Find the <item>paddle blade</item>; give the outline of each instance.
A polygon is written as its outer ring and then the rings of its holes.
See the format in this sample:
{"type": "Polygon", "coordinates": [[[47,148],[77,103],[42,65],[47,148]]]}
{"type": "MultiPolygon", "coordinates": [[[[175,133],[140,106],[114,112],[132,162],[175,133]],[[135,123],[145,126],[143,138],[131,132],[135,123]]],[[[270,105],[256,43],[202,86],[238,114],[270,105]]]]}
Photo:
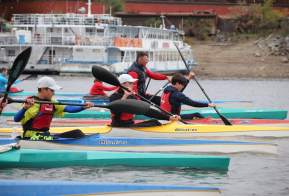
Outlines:
{"type": "Polygon", "coordinates": [[[232,124],[227,118],[220,114],[219,113],[220,118],[221,118],[225,125],[232,125],[232,124]]]}
{"type": "Polygon", "coordinates": [[[38,77],[38,75],[34,74],[35,75],[31,75],[25,78],[24,80],[36,80],[38,77]]]}
{"type": "Polygon", "coordinates": [[[190,72],[190,70],[181,52],[179,48],[175,42],[173,42],[177,49],[185,65],[189,72],[190,72]]]}
{"type": "Polygon", "coordinates": [[[119,81],[115,75],[109,71],[102,67],[95,65],[93,65],[92,68],[92,72],[93,76],[99,80],[112,85],[117,86],[121,86],[120,82],[119,81]]]}
{"type": "Polygon", "coordinates": [[[9,87],[9,89],[7,90],[9,93],[10,87],[15,81],[16,81],[19,76],[23,71],[30,57],[32,48],[30,47],[29,47],[18,55],[14,62],[9,74],[8,83],[7,87],[9,87]]]}
{"type": "Polygon", "coordinates": [[[148,112],[150,108],[150,104],[147,103],[139,100],[127,99],[120,99],[122,100],[118,100],[114,101],[107,105],[107,108],[121,112],[133,114],[139,115],[144,114],[148,112]]]}

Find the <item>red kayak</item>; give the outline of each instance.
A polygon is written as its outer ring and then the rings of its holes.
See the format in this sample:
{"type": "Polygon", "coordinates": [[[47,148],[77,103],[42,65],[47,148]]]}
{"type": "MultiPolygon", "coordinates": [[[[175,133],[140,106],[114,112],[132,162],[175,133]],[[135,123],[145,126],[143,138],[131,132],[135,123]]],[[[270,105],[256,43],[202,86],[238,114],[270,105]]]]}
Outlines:
{"type": "MultiPolygon", "coordinates": [[[[263,119],[229,119],[229,121],[233,124],[237,125],[256,124],[289,124],[289,120],[281,120],[263,119]]],[[[74,126],[78,124],[82,125],[92,125],[99,126],[112,123],[111,122],[111,120],[86,120],[82,121],[68,120],[54,120],[53,119],[52,124],[60,126],[61,125],[70,125],[74,126]]],[[[211,117],[207,117],[207,118],[192,120],[186,120],[186,122],[194,123],[199,124],[224,124],[222,120],[220,119],[214,119],[211,117]]],[[[7,124],[15,124],[14,120],[7,120],[7,124]]],[[[146,120],[135,120],[135,123],[137,123],[145,121],[146,120]]]]}

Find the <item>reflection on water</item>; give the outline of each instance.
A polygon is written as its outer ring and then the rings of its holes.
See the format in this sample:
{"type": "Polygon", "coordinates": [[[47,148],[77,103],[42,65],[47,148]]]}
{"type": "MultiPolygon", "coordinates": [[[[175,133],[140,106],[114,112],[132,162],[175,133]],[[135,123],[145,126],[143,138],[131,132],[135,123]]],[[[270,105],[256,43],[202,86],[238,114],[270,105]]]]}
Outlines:
{"type": "MultiPolygon", "coordinates": [[[[70,181],[101,182],[135,183],[201,186],[217,187],[221,189],[223,196],[265,195],[289,195],[289,138],[272,138],[270,137],[262,138],[243,136],[236,137],[195,137],[191,139],[205,139],[260,142],[278,144],[278,148],[277,155],[254,153],[226,154],[210,154],[217,156],[226,156],[230,157],[230,162],[229,171],[180,169],[162,168],[140,168],[119,166],[109,167],[93,167],[83,166],[59,168],[47,169],[0,169],[0,179],[7,179],[51,180],[70,181]]],[[[253,101],[253,107],[263,109],[280,109],[289,110],[289,88],[288,90],[289,79],[255,79],[197,78],[206,92],[212,100],[242,100],[253,101]]],[[[52,76],[56,81],[58,85],[63,87],[63,92],[88,93],[93,83],[94,78],[90,77],[74,77],[52,76]]],[[[184,93],[194,99],[207,99],[194,81],[191,81],[184,93]]],[[[23,89],[26,91],[36,91],[36,85],[35,81],[25,81],[14,85],[19,89],[23,89]]],[[[164,85],[166,81],[151,81],[148,92],[153,94],[164,85]]],[[[0,117],[0,127],[8,127],[5,121],[14,117],[0,117]]],[[[15,111],[14,109],[6,108],[6,111],[15,111]]]]}

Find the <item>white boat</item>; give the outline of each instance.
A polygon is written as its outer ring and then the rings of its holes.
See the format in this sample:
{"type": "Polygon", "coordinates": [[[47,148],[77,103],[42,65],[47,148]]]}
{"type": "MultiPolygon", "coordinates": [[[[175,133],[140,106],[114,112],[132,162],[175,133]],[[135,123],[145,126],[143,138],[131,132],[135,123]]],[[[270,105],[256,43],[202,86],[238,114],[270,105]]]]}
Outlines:
{"type": "Polygon", "coordinates": [[[12,28],[16,30],[10,35],[0,36],[1,47],[0,58],[0,66],[10,68],[16,57],[20,52],[31,46],[32,46],[32,54],[25,70],[31,72],[35,71],[58,72],[62,75],[74,75],[86,73],[91,74],[91,67],[94,65],[102,66],[114,73],[126,73],[127,70],[136,59],[136,55],[138,51],[146,51],[149,55],[149,62],[147,66],[151,71],[160,73],[171,74],[187,70],[173,43],[174,42],[179,46],[189,66],[197,65],[193,59],[193,53],[189,46],[183,43],[182,37],[184,33],[173,27],[169,29],[161,28],[155,28],[140,26],[128,26],[122,25],[121,18],[111,16],[110,14],[91,14],[89,0],[88,7],[88,14],[76,14],[72,13],[62,14],[14,14],[11,23],[12,28]]]}

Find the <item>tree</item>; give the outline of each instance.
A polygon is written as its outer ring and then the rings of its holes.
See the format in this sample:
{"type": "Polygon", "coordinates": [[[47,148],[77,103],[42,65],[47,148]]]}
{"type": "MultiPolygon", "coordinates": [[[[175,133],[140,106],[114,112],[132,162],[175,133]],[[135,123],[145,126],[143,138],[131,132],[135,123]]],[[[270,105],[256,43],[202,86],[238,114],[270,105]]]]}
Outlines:
{"type": "Polygon", "coordinates": [[[156,21],[156,18],[150,18],[146,20],[145,23],[148,27],[154,27],[159,28],[161,23],[161,21],[159,20],[156,21]]]}
{"type": "Polygon", "coordinates": [[[107,9],[106,9],[105,13],[109,14],[110,12],[110,6],[111,8],[111,14],[113,15],[117,12],[123,12],[127,11],[125,7],[124,2],[123,0],[96,0],[96,1],[101,3],[102,4],[107,6],[109,8],[107,9]]]}
{"type": "Polygon", "coordinates": [[[281,20],[285,17],[285,15],[284,13],[277,11],[279,10],[274,10],[272,7],[274,0],[264,0],[264,5],[261,9],[262,15],[262,22],[261,24],[263,28],[272,29],[277,29],[279,25],[281,20]]]}

